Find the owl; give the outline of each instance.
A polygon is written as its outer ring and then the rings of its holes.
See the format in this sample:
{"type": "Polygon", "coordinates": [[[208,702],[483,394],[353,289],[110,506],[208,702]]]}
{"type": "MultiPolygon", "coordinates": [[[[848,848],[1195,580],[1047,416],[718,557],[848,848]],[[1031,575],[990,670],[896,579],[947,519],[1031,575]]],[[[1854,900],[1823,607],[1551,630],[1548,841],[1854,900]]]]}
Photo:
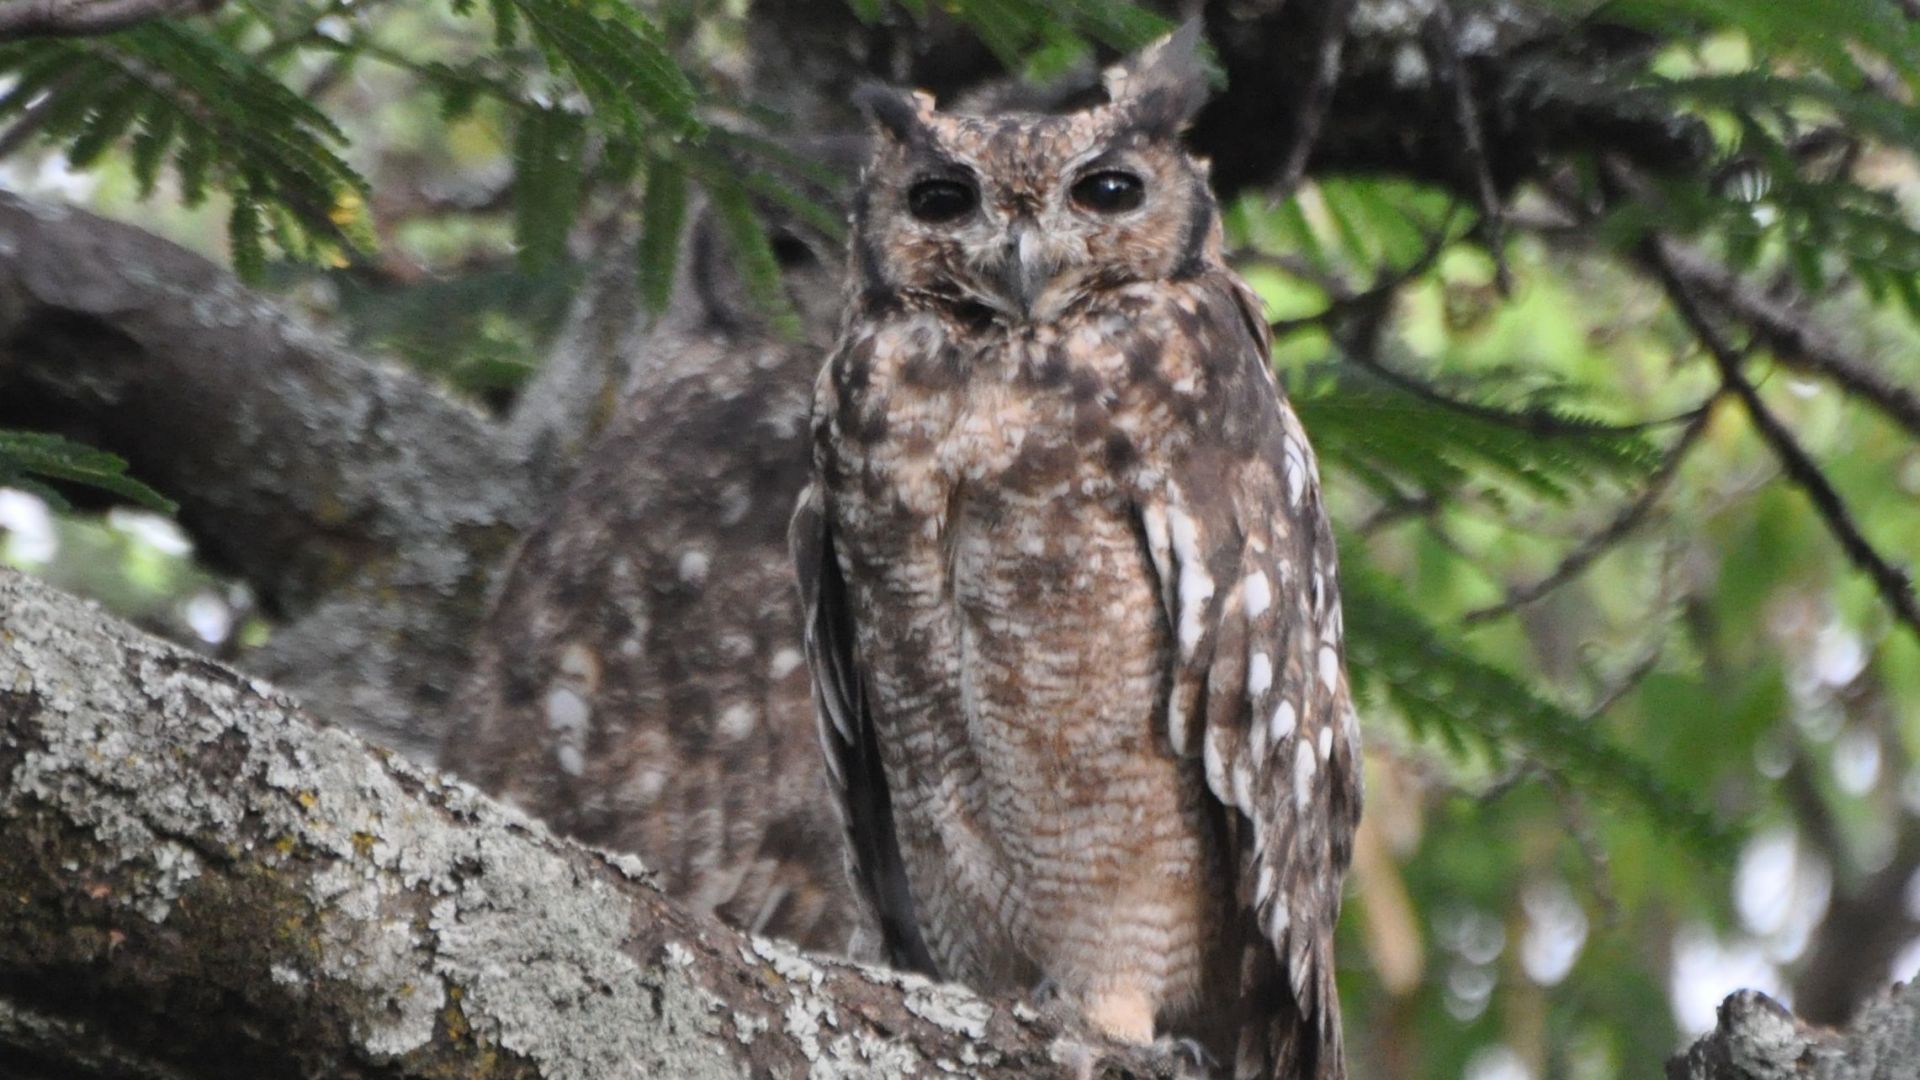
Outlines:
{"type": "Polygon", "coordinates": [[[1105,100],[1075,114],[972,116],[939,112],[929,96],[865,91],[876,146],[855,202],[849,311],[838,343],[814,385],[811,476],[791,527],[821,739],[847,836],[851,875],[894,963],[998,994],[1041,994],[1122,1041],[1189,1041],[1237,1077],[1344,1077],[1332,939],[1361,799],[1357,722],[1344,669],[1335,552],[1310,446],[1270,373],[1268,328],[1255,297],[1226,265],[1205,165],[1183,152],[1178,137],[1206,97],[1191,25],[1105,76],[1105,100]]]}
{"type": "Polygon", "coordinates": [[[798,605],[791,587],[785,540],[794,497],[807,480],[809,387],[839,320],[840,266],[789,229],[775,235],[786,284],[808,338],[790,341],[759,319],[719,222],[697,209],[684,246],[686,269],[670,310],[635,343],[634,389],[512,561],[492,610],[475,633],[473,671],[454,699],[441,764],[571,837],[639,855],[682,906],[822,952],[859,952],[868,937],[842,866],[841,834],[818,753],[798,605]]]}

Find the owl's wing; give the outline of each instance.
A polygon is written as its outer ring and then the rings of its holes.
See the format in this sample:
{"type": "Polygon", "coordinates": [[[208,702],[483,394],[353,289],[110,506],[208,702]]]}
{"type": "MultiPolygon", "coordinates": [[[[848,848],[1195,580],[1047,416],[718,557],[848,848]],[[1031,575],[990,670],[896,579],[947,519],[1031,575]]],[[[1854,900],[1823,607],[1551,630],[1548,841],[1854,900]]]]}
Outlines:
{"type": "Polygon", "coordinates": [[[805,653],[811,672],[817,722],[831,790],[845,830],[848,871],[871,923],[880,929],[886,959],[893,967],[939,976],[920,931],[894,827],[891,802],[857,656],[851,612],[819,486],[810,484],[800,497],[788,536],[800,588],[805,628],[805,653]]]}
{"type": "Polygon", "coordinates": [[[1333,541],[1305,434],[1273,388],[1264,363],[1264,324],[1249,318],[1248,367],[1238,373],[1223,407],[1239,411],[1218,429],[1240,435],[1196,444],[1168,467],[1163,485],[1140,501],[1140,521],[1176,652],[1165,725],[1175,753],[1201,759],[1209,790],[1226,807],[1239,857],[1239,898],[1247,914],[1247,1007],[1236,1075],[1343,1076],[1331,942],[1361,800],[1357,722],[1342,662],[1342,629],[1333,541]]]}

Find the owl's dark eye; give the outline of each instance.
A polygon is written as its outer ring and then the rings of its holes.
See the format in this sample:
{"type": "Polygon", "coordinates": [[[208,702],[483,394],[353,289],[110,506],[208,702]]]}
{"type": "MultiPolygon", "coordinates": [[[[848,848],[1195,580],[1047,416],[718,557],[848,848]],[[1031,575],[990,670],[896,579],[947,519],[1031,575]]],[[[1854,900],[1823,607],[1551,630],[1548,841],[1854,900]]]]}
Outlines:
{"type": "Polygon", "coordinates": [[[1104,170],[1090,174],[1076,182],[1071,191],[1072,200],[1083,208],[1101,213],[1118,213],[1137,208],[1144,200],[1144,183],[1138,175],[1121,170],[1104,170]]]}
{"type": "Polygon", "coordinates": [[[928,179],[914,184],[907,193],[908,207],[913,216],[921,221],[936,224],[954,221],[972,211],[978,203],[978,193],[971,184],[951,179],[928,179]]]}

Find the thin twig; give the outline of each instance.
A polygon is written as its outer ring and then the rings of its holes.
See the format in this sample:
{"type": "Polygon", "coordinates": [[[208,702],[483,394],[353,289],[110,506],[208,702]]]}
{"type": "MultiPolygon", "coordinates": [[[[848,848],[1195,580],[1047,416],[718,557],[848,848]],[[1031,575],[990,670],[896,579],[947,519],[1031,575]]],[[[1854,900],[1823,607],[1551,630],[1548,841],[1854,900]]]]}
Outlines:
{"type": "Polygon", "coordinates": [[[1642,259],[1659,275],[1668,298],[1716,363],[1724,386],[1740,399],[1759,434],[1772,450],[1789,479],[1804,491],[1850,560],[1871,579],[1881,597],[1899,620],[1920,638],[1920,609],[1909,573],[1883,558],[1867,539],[1822,470],[1777,417],[1767,407],[1741,370],[1742,357],[1706,316],[1694,294],[1675,269],[1667,244],[1656,237],[1642,245],[1642,259]]]}
{"type": "Polygon", "coordinates": [[[1750,327],[1784,365],[1828,377],[1846,391],[1861,398],[1914,435],[1920,436],[1920,390],[1895,382],[1866,359],[1849,353],[1829,331],[1813,322],[1805,310],[1805,297],[1780,298],[1766,293],[1694,249],[1671,243],[1664,246],[1668,262],[1677,279],[1750,327]]]}
{"type": "Polygon", "coordinates": [[[1323,21],[1315,47],[1317,52],[1315,69],[1303,92],[1297,111],[1294,139],[1272,189],[1276,200],[1285,198],[1295,190],[1303,177],[1315,143],[1329,111],[1341,70],[1341,59],[1351,15],[1357,0],[1330,0],[1321,5],[1323,21]]]}
{"type": "Polygon", "coordinates": [[[20,148],[39,131],[60,101],[62,94],[74,83],[75,73],[67,72],[45,85],[39,97],[20,111],[15,122],[0,134],[0,158],[8,157],[20,148]]]}
{"type": "Polygon", "coordinates": [[[1401,496],[1387,500],[1355,527],[1356,536],[1369,537],[1387,526],[1409,519],[1429,517],[1440,509],[1440,500],[1436,493],[1429,491],[1410,496],[1401,496]]]}
{"type": "Polygon", "coordinates": [[[1621,919],[1621,907],[1611,868],[1610,853],[1582,797],[1558,775],[1549,773],[1545,779],[1559,805],[1568,830],[1588,867],[1590,884],[1601,911],[1600,925],[1609,928],[1619,926],[1621,919]]]}
{"type": "Polygon", "coordinates": [[[1584,710],[1583,719],[1591,722],[1597,720],[1609,711],[1629,693],[1640,685],[1657,667],[1660,660],[1665,654],[1664,632],[1654,635],[1652,642],[1628,668],[1604,687],[1591,704],[1584,710]]]}
{"type": "Polygon", "coordinates": [[[1594,561],[1636,530],[1664,494],[1677,471],[1704,431],[1712,414],[1711,399],[1696,410],[1641,492],[1605,526],[1569,552],[1551,572],[1533,584],[1510,587],[1500,602],[1467,612],[1462,618],[1463,623],[1471,625],[1506,615],[1538,600],[1577,577],[1594,561]]]}
{"type": "Polygon", "coordinates": [[[1436,235],[1428,238],[1427,247],[1414,262],[1398,270],[1380,273],[1373,284],[1356,293],[1330,273],[1318,273],[1308,266],[1295,270],[1285,256],[1273,257],[1273,264],[1313,281],[1330,294],[1327,307],[1310,316],[1270,322],[1270,329],[1277,338],[1310,326],[1328,327],[1348,317],[1374,319],[1384,314],[1393,295],[1407,283],[1423,276],[1432,269],[1450,242],[1448,235],[1451,220],[1450,216],[1436,235]]]}
{"type": "Polygon", "coordinates": [[[0,42],[37,37],[66,37],[104,35],[156,19],[185,14],[210,12],[218,7],[223,0],[11,0],[0,4],[0,42]]]}
{"type": "Polygon", "coordinates": [[[1696,420],[1706,405],[1672,416],[1623,424],[1604,424],[1596,422],[1569,421],[1545,409],[1506,410],[1454,397],[1416,377],[1391,367],[1369,352],[1355,350],[1344,353],[1344,358],[1384,381],[1428,403],[1473,418],[1541,436],[1578,437],[1608,437],[1629,435],[1696,420]]]}
{"type": "Polygon", "coordinates": [[[1482,216],[1480,228],[1483,240],[1495,263],[1495,286],[1502,297],[1511,296],[1512,280],[1504,249],[1505,225],[1504,207],[1494,183],[1483,130],[1459,47],[1459,34],[1450,0],[1439,0],[1423,28],[1425,50],[1441,81],[1451,93],[1454,116],[1464,144],[1464,156],[1473,174],[1475,197],[1482,216]]]}

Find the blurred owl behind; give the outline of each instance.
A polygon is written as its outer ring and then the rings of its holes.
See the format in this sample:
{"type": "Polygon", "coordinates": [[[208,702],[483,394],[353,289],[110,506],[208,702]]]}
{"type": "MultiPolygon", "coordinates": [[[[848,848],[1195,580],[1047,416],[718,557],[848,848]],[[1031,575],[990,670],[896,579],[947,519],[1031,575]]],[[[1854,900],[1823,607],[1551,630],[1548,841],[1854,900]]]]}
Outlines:
{"type": "Polygon", "coordinates": [[[939,113],[928,96],[868,91],[877,145],[856,202],[851,306],[840,342],[814,388],[812,478],[791,530],[828,773],[846,827],[852,876],[894,962],[995,993],[1043,993],[1070,1003],[1097,1029],[1127,1040],[1190,1039],[1238,1077],[1344,1077],[1332,937],[1360,804],[1358,730],[1344,668],[1334,547],[1309,444],[1270,374],[1268,329],[1252,292],[1225,266],[1206,170],[1178,142],[1206,94],[1194,24],[1108,74],[1105,103],[1064,116],[939,113]]]}
{"type": "Polygon", "coordinates": [[[776,250],[807,338],[793,341],[770,326],[744,284],[722,230],[711,216],[695,214],[684,245],[684,266],[669,311],[625,348],[638,357],[628,395],[547,515],[526,537],[476,638],[472,673],[454,701],[440,763],[571,837],[640,855],[667,891],[691,910],[714,913],[733,925],[836,954],[855,948],[859,912],[845,879],[839,832],[820,765],[784,534],[795,494],[805,481],[807,390],[839,315],[839,269],[825,242],[776,223],[776,250]]]}

